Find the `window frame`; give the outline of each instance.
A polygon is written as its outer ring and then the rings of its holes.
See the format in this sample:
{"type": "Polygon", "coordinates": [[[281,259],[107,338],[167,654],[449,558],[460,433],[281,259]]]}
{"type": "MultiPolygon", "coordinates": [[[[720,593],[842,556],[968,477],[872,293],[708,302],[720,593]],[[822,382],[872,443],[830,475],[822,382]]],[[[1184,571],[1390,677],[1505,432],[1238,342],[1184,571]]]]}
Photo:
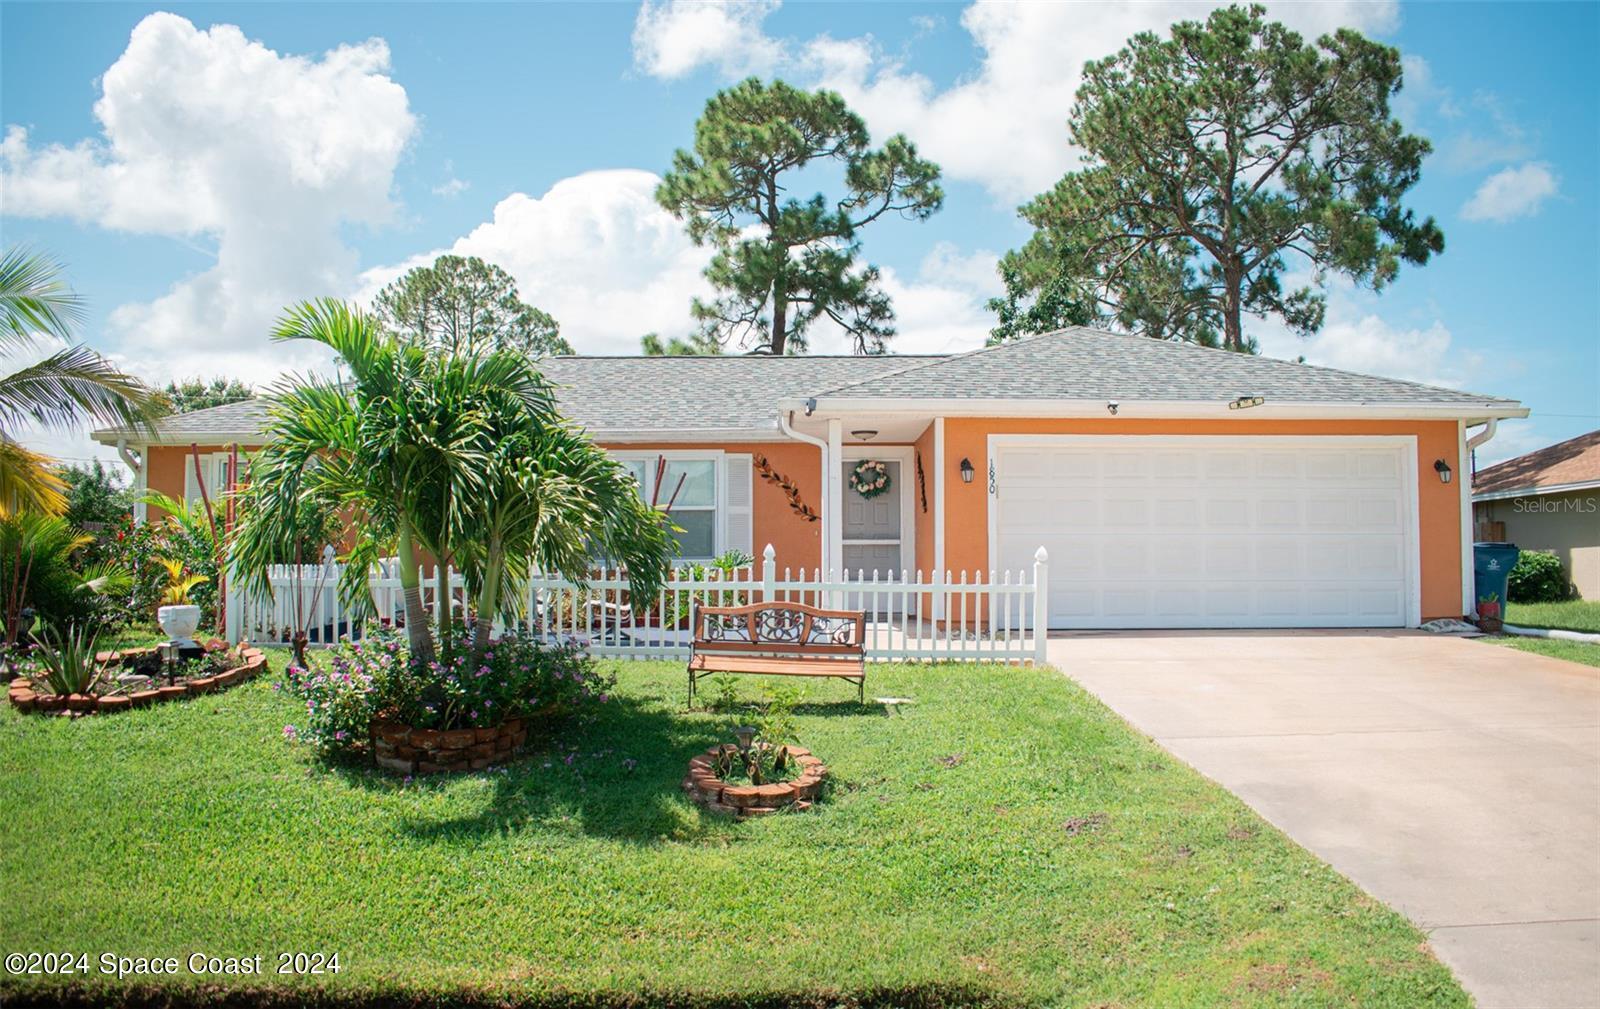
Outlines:
{"type": "Polygon", "coordinates": [[[619,463],[642,462],[644,477],[640,488],[643,499],[648,503],[651,498],[650,482],[654,480],[654,464],[657,459],[665,459],[669,464],[675,462],[710,462],[713,484],[712,505],[677,505],[672,509],[674,514],[680,511],[709,512],[712,517],[712,552],[707,556],[680,553],[672,560],[675,565],[709,562],[726,551],[727,493],[726,452],[721,449],[672,449],[644,450],[634,449],[614,450],[608,449],[608,454],[619,463]]]}

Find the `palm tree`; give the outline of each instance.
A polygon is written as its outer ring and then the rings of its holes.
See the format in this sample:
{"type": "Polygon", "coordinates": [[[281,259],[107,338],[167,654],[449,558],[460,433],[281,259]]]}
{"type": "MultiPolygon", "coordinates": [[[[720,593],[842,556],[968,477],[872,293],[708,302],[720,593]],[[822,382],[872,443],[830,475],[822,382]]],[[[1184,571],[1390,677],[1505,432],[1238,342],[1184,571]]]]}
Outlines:
{"type": "Polygon", "coordinates": [[[72,327],[83,318],[83,301],[65,283],[59,263],[46,256],[15,246],[0,256],[0,357],[12,358],[41,351],[60,341],[68,345],[0,377],[0,517],[25,509],[58,514],[65,508],[64,483],[54,474],[49,458],[21,447],[12,435],[15,429],[27,421],[50,430],[72,430],[87,420],[147,430],[162,411],[161,399],[139,380],[124,373],[94,351],[72,343],[72,327]]]}
{"type": "Polygon", "coordinates": [[[412,659],[428,662],[436,653],[417,568],[420,549],[440,560],[460,560],[476,614],[475,647],[481,657],[493,617],[513,613],[523,595],[516,590],[532,564],[581,581],[596,554],[628,564],[642,598],[654,597],[674,548],[662,515],[640,500],[626,471],[567,425],[556,412],[552,388],[524,356],[502,350],[469,355],[431,353],[385,336],[371,317],[338,301],[324,300],[292,308],[273,333],[276,340],[313,339],[336,351],[353,377],[345,388],[314,377],[293,379],[270,397],[267,447],[253,463],[246,507],[233,546],[233,569],[248,583],[264,589],[266,564],[305,531],[295,528],[307,499],[341,510],[359,535],[341,575],[340,594],[357,613],[371,609],[367,578],[371,565],[391,551],[397,552],[412,659]]]}

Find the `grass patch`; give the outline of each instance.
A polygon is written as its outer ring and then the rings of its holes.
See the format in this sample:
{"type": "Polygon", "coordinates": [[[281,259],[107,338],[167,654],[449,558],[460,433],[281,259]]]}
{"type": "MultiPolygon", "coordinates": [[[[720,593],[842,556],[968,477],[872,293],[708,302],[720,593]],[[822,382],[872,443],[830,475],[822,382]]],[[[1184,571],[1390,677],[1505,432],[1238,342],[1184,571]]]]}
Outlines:
{"type": "Polygon", "coordinates": [[[1465,1006],[1468,999],[1413,927],[1271,828],[1234,797],[1172,759],[1055,671],[979,666],[873,667],[873,692],[916,698],[897,718],[856,704],[849,684],[813,684],[796,717],[802,741],[830,765],[837,785],[818,810],[737,824],[700,811],[677,790],[688,758],[724,736],[729,718],[682,711],[683,675],[678,665],[622,663],[616,700],[503,771],[402,782],[359,767],[327,765],[281,738],[296,709],[264,681],[181,703],[79,722],[0,713],[0,948],[147,956],[262,956],[269,972],[279,952],[339,953],[341,972],[312,978],[136,978],[0,977],[0,993],[13,1000],[280,1002],[314,997],[331,1004],[730,1005],[904,1005],[1465,1006]]]}
{"type": "Polygon", "coordinates": [[[1600,645],[1588,643],[1555,639],[1533,638],[1506,635],[1477,639],[1517,650],[1569,661],[1600,668],[1600,645]]]}
{"type": "Polygon", "coordinates": [[[1558,629],[1594,633],[1600,633],[1600,601],[1584,600],[1570,600],[1562,602],[1542,603],[1509,603],[1503,619],[1506,623],[1518,626],[1534,628],[1558,629]]]}

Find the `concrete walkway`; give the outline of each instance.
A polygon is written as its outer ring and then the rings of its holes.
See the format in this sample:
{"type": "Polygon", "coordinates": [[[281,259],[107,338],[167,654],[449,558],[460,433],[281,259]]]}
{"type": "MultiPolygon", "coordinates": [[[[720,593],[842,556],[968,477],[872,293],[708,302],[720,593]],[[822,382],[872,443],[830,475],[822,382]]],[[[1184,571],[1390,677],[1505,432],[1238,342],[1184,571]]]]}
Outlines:
{"type": "Polygon", "coordinates": [[[1600,1007],[1600,670],[1480,642],[1399,631],[1171,632],[1068,633],[1049,640],[1051,661],[1162,746],[1228,788],[1300,843],[1429,932],[1433,948],[1484,1007],[1600,1007]]]}

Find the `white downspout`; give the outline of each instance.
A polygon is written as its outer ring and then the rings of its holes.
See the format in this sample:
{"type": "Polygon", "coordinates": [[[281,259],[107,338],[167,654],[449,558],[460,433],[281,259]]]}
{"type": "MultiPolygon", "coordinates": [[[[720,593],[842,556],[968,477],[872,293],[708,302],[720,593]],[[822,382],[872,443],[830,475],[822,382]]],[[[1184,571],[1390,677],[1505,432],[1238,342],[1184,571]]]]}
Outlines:
{"type": "Polygon", "coordinates": [[[819,525],[820,547],[819,551],[820,569],[824,572],[828,570],[828,559],[831,518],[827,500],[829,461],[828,443],[822,439],[805,434],[794,429],[791,424],[792,411],[783,411],[778,416],[780,429],[785,435],[797,441],[815,446],[819,449],[821,464],[819,472],[822,479],[820,518],[819,525]]]}
{"type": "Polygon", "coordinates": [[[1492,439],[1497,432],[1498,418],[1486,418],[1483,429],[1470,437],[1465,437],[1466,423],[1462,424],[1462,457],[1459,461],[1461,472],[1460,484],[1462,523],[1463,613],[1470,618],[1476,610],[1473,546],[1475,539],[1475,516],[1472,500],[1472,492],[1474,473],[1474,450],[1492,439]]]}
{"type": "Polygon", "coordinates": [[[116,449],[121,459],[132,471],[136,496],[134,506],[134,518],[136,522],[144,522],[147,516],[147,505],[141,500],[146,489],[146,480],[143,455],[128,449],[126,438],[118,438],[116,445],[116,449]]]}
{"type": "MultiPolygon", "coordinates": [[[[1469,453],[1476,448],[1490,440],[1495,436],[1498,424],[1498,418],[1491,417],[1486,420],[1484,429],[1467,440],[1466,446],[1469,453]]],[[[1470,454],[1468,459],[1463,460],[1463,464],[1468,468],[1470,477],[1471,461],[1470,454]]]]}

